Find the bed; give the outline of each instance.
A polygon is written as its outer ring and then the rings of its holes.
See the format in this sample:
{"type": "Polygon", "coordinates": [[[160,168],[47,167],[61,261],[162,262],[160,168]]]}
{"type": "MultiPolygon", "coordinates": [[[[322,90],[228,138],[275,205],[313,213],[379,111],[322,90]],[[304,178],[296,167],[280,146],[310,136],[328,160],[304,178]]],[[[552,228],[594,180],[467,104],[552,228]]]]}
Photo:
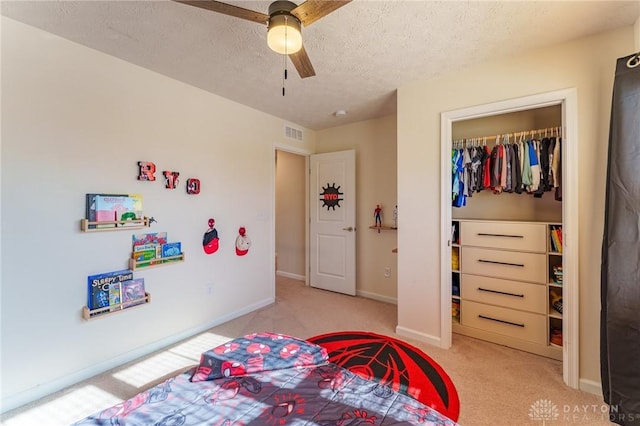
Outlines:
{"type": "Polygon", "coordinates": [[[132,398],[79,421],[74,425],[212,425],[216,426],[239,425],[383,425],[457,425],[454,421],[430,407],[405,394],[372,380],[368,380],[348,370],[328,361],[327,350],[319,345],[287,335],[272,333],[256,333],[232,340],[203,353],[197,367],[136,395],[132,398]]]}

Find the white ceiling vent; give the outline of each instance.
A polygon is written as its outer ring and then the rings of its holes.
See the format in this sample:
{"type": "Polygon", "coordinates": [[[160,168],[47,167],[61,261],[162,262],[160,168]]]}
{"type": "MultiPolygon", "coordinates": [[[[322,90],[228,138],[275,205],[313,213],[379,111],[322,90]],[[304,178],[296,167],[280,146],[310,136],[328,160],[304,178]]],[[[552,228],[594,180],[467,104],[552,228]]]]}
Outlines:
{"type": "Polygon", "coordinates": [[[295,140],[299,141],[303,141],[303,130],[292,127],[288,125],[285,125],[285,136],[286,138],[295,140]]]}

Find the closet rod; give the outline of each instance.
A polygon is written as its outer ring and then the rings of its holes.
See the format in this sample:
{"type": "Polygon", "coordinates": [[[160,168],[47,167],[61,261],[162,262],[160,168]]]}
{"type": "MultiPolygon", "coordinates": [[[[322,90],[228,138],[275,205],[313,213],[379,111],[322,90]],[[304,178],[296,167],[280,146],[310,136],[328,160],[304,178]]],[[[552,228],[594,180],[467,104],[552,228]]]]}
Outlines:
{"type": "Polygon", "coordinates": [[[500,134],[490,136],[471,138],[465,138],[456,140],[453,142],[461,142],[474,141],[483,142],[494,141],[502,138],[506,136],[508,139],[514,138],[518,138],[521,136],[535,135],[537,134],[540,138],[548,136],[554,136],[561,135],[563,130],[561,126],[556,127],[551,127],[532,130],[526,130],[517,132],[500,134]]]}

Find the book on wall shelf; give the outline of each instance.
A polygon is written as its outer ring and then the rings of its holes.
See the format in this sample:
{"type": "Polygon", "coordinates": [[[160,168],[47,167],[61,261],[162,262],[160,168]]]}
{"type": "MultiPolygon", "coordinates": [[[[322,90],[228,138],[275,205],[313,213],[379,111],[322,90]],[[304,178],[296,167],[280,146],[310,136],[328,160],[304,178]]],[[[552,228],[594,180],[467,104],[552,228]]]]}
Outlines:
{"type": "Polygon", "coordinates": [[[172,262],[180,262],[184,261],[184,254],[182,250],[181,242],[168,242],[166,232],[155,232],[157,233],[134,234],[132,237],[132,252],[130,262],[130,268],[134,270],[147,267],[161,265],[172,262]]]}
{"type": "Polygon", "coordinates": [[[133,280],[133,272],[129,269],[121,270],[92,275],[88,276],[87,283],[87,306],[90,310],[94,310],[108,307],[119,303],[113,303],[116,299],[116,285],[129,280],[133,280]],[[111,288],[113,284],[113,297],[111,288]]]}
{"type": "MultiPolygon", "coordinates": [[[[121,304],[121,282],[117,282],[109,285],[109,306],[114,307],[117,305],[121,304]]],[[[116,308],[112,308],[113,311],[116,308]]]]}
{"type": "Polygon", "coordinates": [[[145,295],[146,297],[145,289],[144,278],[137,278],[131,280],[122,282],[122,302],[123,308],[134,306],[140,304],[145,303],[145,295]]]}
{"type": "Polygon", "coordinates": [[[140,226],[139,222],[132,222],[143,219],[142,200],[142,194],[116,194],[88,193],[86,196],[86,208],[85,217],[89,223],[88,229],[105,228],[114,228],[120,226],[140,226]],[[101,224],[98,222],[111,222],[101,224]]]}

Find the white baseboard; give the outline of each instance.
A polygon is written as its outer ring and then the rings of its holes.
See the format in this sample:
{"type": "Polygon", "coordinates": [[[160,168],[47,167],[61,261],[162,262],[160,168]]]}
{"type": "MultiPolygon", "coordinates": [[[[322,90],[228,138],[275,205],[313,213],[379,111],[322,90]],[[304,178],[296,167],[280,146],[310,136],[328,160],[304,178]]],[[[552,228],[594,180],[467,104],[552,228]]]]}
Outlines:
{"type": "Polygon", "coordinates": [[[586,392],[596,395],[603,395],[601,383],[591,380],[583,379],[579,379],[579,389],[586,392]]]}
{"type": "Polygon", "coordinates": [[[35,401],[46,396],[129,362],[196,335],[216,326],[274,303],[276,298],[267,298],[243,309],[217,318],[210,322],[167,337],[163,339],[133,350],[111,359],[53,381],[39,385],[35,387],[7,397],[3,397],[0,403],[0,414],[35,401]]]}
{"type": "Polygon", "coordinates": [[[415,330],[400,326],[396,326],[396,332],[398,335],[410,338],[433,345],[438,347],[442,347],[442,343],[440,337],[429,335],[415,330]]]}
{"type": "Polygon", "coordinates": [[[276,275],[297,280],[304,281],[306,280],[306,277],[303,275],[296,274],[282,271],[276,271],[276,275]]]}
{"type": "Polygon", "coordinates": [[[397,305],[397,298],[394,298],[370,292],[357,290],[355,295],[360,296],[366,298],[383,302],[397,305]]]}

